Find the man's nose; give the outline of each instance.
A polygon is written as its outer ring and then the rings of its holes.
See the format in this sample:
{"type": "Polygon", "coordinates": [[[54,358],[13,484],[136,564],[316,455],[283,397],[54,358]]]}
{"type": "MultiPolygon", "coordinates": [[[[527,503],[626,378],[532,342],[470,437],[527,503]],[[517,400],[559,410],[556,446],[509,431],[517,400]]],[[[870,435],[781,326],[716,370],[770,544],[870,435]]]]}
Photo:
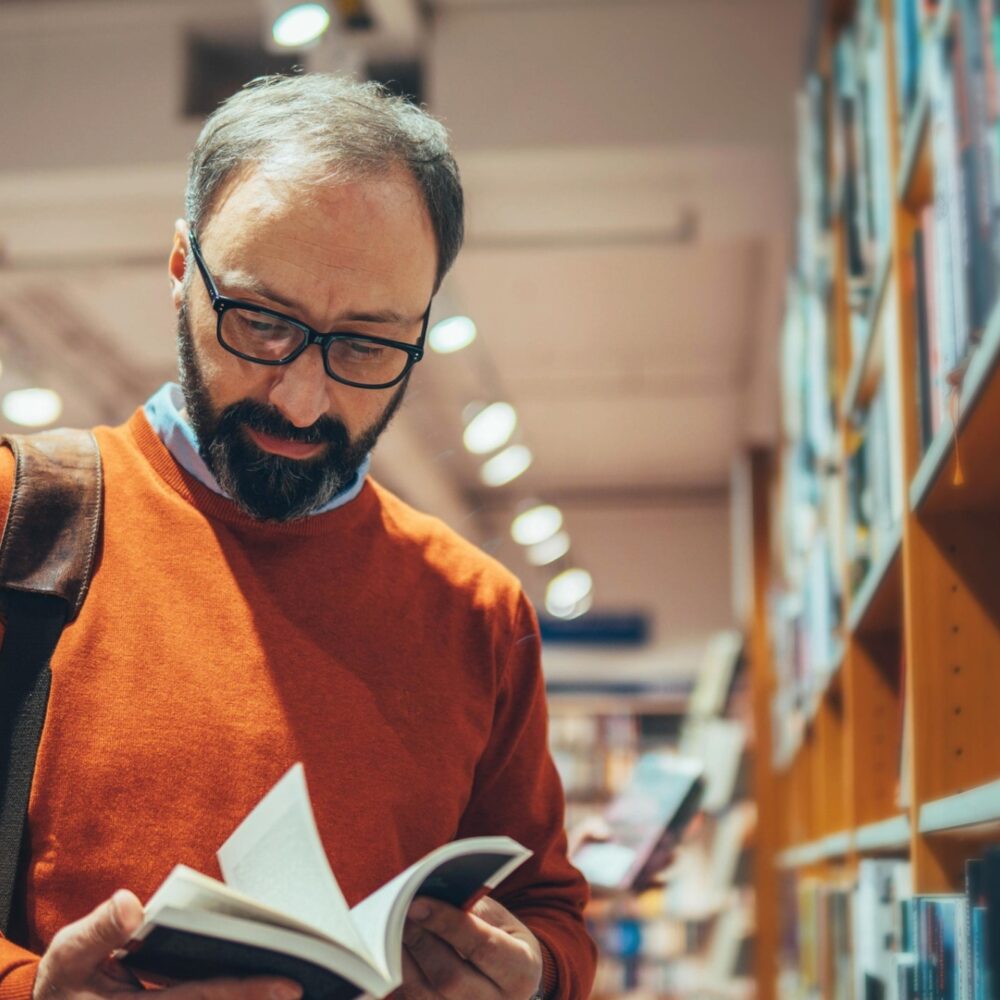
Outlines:
{"type": "Polygon", "coordinates": [[[269,400],[287,420],[297,427],[309,427],[328,411],[330,380],[325,371],[321,351],[317,345],[311,345],[292,363],[274,368],[275,376],[269,392],[269,400]]]}

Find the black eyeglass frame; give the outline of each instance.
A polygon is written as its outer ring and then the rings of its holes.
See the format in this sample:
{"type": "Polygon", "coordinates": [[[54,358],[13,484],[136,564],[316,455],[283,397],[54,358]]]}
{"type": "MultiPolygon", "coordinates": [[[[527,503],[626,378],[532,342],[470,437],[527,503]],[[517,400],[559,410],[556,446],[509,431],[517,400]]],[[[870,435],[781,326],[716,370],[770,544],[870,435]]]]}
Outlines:
{"type": "Polygon", "coordinates": [[[363,389],[386,389],[397,385],[424,356],[424,346],[432,300],[423,314],[421,332],[416,345],[361,333],[320,333],[300,320],[264,306],[222,295],[219,291],[204,261],[196,235],[193,231],[188,234],[191,249],[217,317],[217,338],[221,346],[230,353],[253,363],[271,366],[279,366],[291,363],[314,343],[320,347],[326,374],[339,383],[363,389]],[[300,346],[281,359],[270,360],[253,357],[235,349],[224,340],[222,333],[223,318],[227,310],[234,308],[250,311],[275,318],[302,330],[305,336],[300,346]],[[356,382],[339,375],[331,368],[329,360],[329,346],[337,340],[359,341],[399,349],[407,353],[408,359],[401,373],[389,382],[374,384],[356,382]]]}

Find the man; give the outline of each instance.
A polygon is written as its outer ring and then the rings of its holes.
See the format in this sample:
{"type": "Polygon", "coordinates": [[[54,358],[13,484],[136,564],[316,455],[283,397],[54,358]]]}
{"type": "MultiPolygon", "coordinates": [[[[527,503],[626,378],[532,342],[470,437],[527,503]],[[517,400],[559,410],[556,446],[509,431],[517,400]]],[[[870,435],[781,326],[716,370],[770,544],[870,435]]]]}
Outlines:
{"type": "MultiPolygon", "coordinates": [[[[137,983],[109,956],[141,922],[141,905],[176,862],[213,873],[214,851],[292,762],[303,760],[324,845],[349,902],[358,901],[434,846],[463,835],[507,833],[533,850],[534,857],[469,914],[432,901],[416,901],[406,927],[405,998],[579,998],[589,994],[594,954],[581,922],[586,888],[565,857],[560,786],[545,746],[546,719],[535,616],[512,576],[433,519],[417,513],[366,477],[368,453],[398,406],[422,347],[431,300],[462,242],[462,192],[443,128],[428,115],[371,87],[314,75],[259,81],[232,98],[207,121],[192,157],[186,220],[178,222],[169,261],[183,392],[166,386],[121,428],[97,428],[106,480],[102,549],[87,601],[52,657],[52,691],[30,801],[27,861],[15,940],[0,942],[0,998],[101,997],[133,993],[137,983]]],[[[184,984],[167,989],[163,1000],[296,997],[296,983],[262,979],[184,984]]],[[[14,474],[10,454],[0,448],[0,501],[5,518],[14,474]]]]}

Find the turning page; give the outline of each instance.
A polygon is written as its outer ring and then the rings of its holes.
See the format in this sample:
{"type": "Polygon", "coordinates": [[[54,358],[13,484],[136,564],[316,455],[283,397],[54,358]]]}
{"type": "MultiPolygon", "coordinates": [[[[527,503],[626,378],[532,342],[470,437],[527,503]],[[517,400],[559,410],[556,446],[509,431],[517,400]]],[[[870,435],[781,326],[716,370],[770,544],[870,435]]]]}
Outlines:
{"type": "Polygon", "coordinates": [[[302,764],[297,762],[261,801],[220,848],[217,855],[225,881],[229,886],[271,907],[284,911],[361,954],[370,957],[368,950],[352,924],[349,908],[327,860],[312,812],[302,764]]]}

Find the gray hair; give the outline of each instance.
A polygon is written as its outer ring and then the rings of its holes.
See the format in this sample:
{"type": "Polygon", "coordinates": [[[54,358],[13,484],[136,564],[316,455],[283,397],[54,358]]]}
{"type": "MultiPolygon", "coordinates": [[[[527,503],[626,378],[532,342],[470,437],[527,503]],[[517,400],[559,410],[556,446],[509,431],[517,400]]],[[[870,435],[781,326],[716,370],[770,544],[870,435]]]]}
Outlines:
{"type": "Polygon", "coordinates": [[[457,165],[449,149],[445,127],[425,111],[372,82],[361,83],[331,75],[314,73],[292,76],[268,76],[255,79],[220,105],[207,119],[192,152],[186,194],[187,219],[197,233],[213,209],[215,199],[225,183],[250,166],[293,162],[295,171],[314,176],[380,174],[397,164],[409,169],[423,196],[436,238],[438,255],[435,291],[453,263],[464,239],[463,194],[457,165]]]}

